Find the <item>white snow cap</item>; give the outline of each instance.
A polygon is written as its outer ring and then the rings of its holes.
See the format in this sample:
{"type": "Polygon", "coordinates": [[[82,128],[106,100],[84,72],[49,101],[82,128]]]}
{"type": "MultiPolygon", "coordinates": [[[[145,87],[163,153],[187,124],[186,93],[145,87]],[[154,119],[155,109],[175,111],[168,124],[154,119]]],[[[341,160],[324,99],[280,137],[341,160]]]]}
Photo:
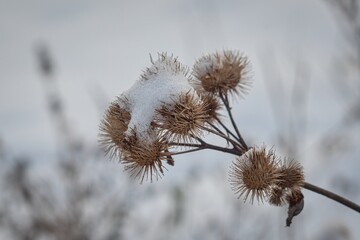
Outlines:
{"type": "Polygon", "coordinates": [[[182,66],[174,56],[167,56],[166,52],[158,55],[158,59],[154,62],[151,58],[153,65],[149,68],[147,68],[143,75],[135,83],[132,87],[121,95],[120,99],[126,99],[126,104],[119,99],[119,104],[131,113],[131,117],[126,134],[129,136],[133,129],[136,133],[138,138],[151,143],[155,138],[153,131],[151,131],[150,126],[156,112],[164,103],[171,103],[176,98],[183,94],[193,91],[195,95],[195,91],[189,83],[189,79],[187,76],[187,68],[182,66]]]}

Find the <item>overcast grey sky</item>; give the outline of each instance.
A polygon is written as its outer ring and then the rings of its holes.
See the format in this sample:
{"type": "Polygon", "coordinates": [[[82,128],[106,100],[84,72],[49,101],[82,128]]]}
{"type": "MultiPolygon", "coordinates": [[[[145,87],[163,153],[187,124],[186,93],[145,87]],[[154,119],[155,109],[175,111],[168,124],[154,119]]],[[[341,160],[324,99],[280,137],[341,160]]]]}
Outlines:
{"type": "Polygon", "coordinates": [[[328,76],[324,73],[328,70],[331,59],[342,52],[338,50],[343,41],[329,6],[322,1],[290,1],[286,0],[266,1],[185,1],[181,0],[169,1],[67,1],[61,0],[53,1],[39,0],[23,1],[1,0],[0,5],[0,135],[13,152],[20,154],[40,155],[54,149],[54,132],[46,108],[46,101],[34,54],[34,47],[39,41],[48,44],[55,62],[57,79],[73,131],[87,140],[95,143],[99,123],[102,113],[97,110],[93,92],[105,95],[107,101],[111,101],[124,90],[128,89],[141,73],[142,69],[150,65],[149,54],[165,51],[175,54],[184,63],[190,66],[201,54],[223,49],[240,49],[251,59],[255,84],[246,101],[239,101],[241,112],[246,114],[240,118],[247,135],[261,134],[258,139],[266,139],[274,130],[263,80],[268,80],[263,75],[263,67],[276,61],[281,65],[281,71],[285,78],[293,75],[293,67],[299,59],[306,59],[313,77],[320,81],[328,76]]]}

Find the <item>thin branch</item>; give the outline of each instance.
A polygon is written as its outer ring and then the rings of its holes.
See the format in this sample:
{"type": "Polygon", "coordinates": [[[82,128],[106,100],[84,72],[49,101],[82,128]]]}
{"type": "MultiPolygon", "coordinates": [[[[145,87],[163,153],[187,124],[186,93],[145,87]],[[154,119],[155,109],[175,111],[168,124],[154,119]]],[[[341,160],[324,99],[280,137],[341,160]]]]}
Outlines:
{"type": "Polygon", "coordinates": [[[220,93],[220,97],[224,104],[228,113],[230,119],[234,129],[235,130],[237,135],[238,135],[239,141],[245,150],[248,150],[248,147],[241,135],[236,124],[232,115],[231,108],[230,109],[228,98],[226,94],[225,97],[221,94],[220,93]]]}
{"type": "Polygon", "coordinates": [[[177,146],[192,147],[202,147],[202,145],[200,144],[184,143],[171,142],[167,144],[170,146],[177,146]]]}
{"type": "Polygon", "coordinates": [[[244,152],[240,149],[234,146],[233,148],[228,148],[222,147],[205,142],[204,140],[198,137],[194,136],[192,136],[195,140],[199,142],[201,144],[182,143],[171,142],[170,141],[169,146],[181,146],[190,147],[194,147],[197,149],[192,149],[185,151],[180,152],[177,154],[173,154],[173,153],[170,155],[176,155],[188,152],[193,152],[202,150],[207,149],[223,152],[238,156],[241,156],[244,152]]]}
{"type": "Polygon", "coordinates": [[[343,197],[324,189],[316,186],[309,183],[305,182],[303,188],[317,193],[327,197],[350,208],[360,213],[360,206],[357,204],[343,197]]]}
{"type": "Polygon", "coordinates": [[[201,147],[197,148],[196,148],[184,151],[174,152],[165,152],[161,154],[164,156],[171,156],[183,154],[194,152],[206,149],[207,148],[201,147]]]}
{"type": "Polygon", "coordinates": [[[244,148],[237,142],[230,138],[224,134],[221,134],[216,131],[213,130],[209,128],[202,126],[198,126],[204,130],[210,132],[208,133],[212,133],[226,140],[231,143],[234,147],[234,148],[238,148],[240,150],[244,148]]]}
{"type": "Polygon", "coordinates": [[[209,144],[207,143],[204,147],[207,149],[209,149],[223,152],[231,154],[238,156],[240,156],[244,153],[242,151],[236,148],[235,147],[231,149],[217,146],[215,145],[209,144]]]}
{"type": "MultiPolygon", "coordinates": [[[[209,125],[219,133],[223,135],[227,135],[225,136],[229,137],[229,134],[228,133],[226,134],[220,129],[213,124],[212,123],[208,123],[209,125]]],[[[228,145],[229,143],[229,141],[227,140],[228,145]]]]}
{"type": "Polygon", "coordinates": [[[209,122],[208,123],[209,125],[216,130],[219,134],[226,135],[224,132],[213,124],[209,122]]]}
{"type": "Polygon", "coordinates": [[[227,140],[231,142],[235,142],[223,133],[219,133],[219,132],[204,126],[198,126],[202,129],[209,132],[210,133],[212,133],[227,140]]]}
{"type": "Polygon", "coordinates": [[[225,131],[233,137],[235,137],[233,138],[240,142],[240,139],[232,132],[224,125],[220,119],[216,118],[216,121],[223,127],[225,131]]]}

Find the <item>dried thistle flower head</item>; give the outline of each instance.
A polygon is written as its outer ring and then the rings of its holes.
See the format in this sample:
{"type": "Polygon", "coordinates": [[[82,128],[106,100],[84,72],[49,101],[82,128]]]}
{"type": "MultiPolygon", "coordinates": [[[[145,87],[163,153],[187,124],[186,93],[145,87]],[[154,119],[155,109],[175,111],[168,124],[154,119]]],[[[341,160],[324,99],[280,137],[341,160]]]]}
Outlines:
{"type": "Polygon", "coordinates": [[[271,189],[269,198],[269,202],[271,205],[280,206],[284,206],[282,205],[286,204],[287,190],[284,189],[277,186],[271,189]]]}
{"type": "Polygon", "coordinates": [[[151,183],[155,178],[156,180],[164,174],[165,168],[161,162],[169,159],[163,153],[168,151],[167,143],[161,140],[157,140],[153,142],[146,142],[139,140],[135,143],[131,144],[127,149],[123,149],[121,162],[125,165],[125,170],[130,172],[131,176],[140,180],[141,184],[145,180],[150,179],[151,183]]]}
{"type": "Polygon", "coordinates": [[[108,109],[106,110],[104,118],[100,125],[100,142],[104,149],[107,154],[112,158],[119,157],[121,150],[124,146],[124,141],[126,136],[125,133],[127,131],[129,122],[131,118],[131,114],[127,111],[125,107],[121,107],[127,103],[125,99],[118,98],[118,100],[111,103],[108,109]]]}
{"type": "Polygon", "coordinates": [[[229,175],[229,180],[235,193],[240,197],[244,195],[245,202],[249,196],[252,204],[255,198],[259,201],[269,198],[272,189],[279,181],[279,172],[278,170],[279,160],[272,149],[267,151],[264,146],[260,148],[255,147],[250,149],[250,150],[240,157],[236,159],[231,167],[229,175]]]}
{"type": "Polygon", "coordinates": [[[158,58],[155,62],[153,59],[150,54],[150,58],[152,65],[152,66],[146,69],[141,76],[140,79],[145,80],[153,79],[155,76],[155,78],[160,74],[165,73],[178,75],[179,74],[187,77],[189,72],[189,68],[186,66],[180,63],[177,58],[172,55],[168,56],[169,55],[165,52],[161,53],[158,53],[158,58]]]}
{"type": "Polygon", "coordinates": [[[289,161],[285,159],[285,161],[283,165],[279,170],[280,174],[280,180],[281,180],[278,186],[284,189],[286,188],[289,189],[294,189],[302,187],[304,183],[304,178],[303,167],[297,162],[293,160],[289,161]]]}
{"type": "Polygon", "coordinates": [[[193,74],[196,78],[193,82],[195,88],[200,92],[205,92],[217,95],[221,94],[225,95],[229,93],[242,94],[247,93],[251,83],[248,76],[249,68],[249,63],[247,57],[242,56],[238,51],[231,51],[218,52],[210,55],[206,55],[197,60],[193,67],[193,74]]]}
{"type": "Polygon", "coordinates": [[[125,169],[130,171],[135,176],[140,177],[142,182],[149,177],[152,181],[153,176],[157,177],[164,172],[161,160],[166,160],[171,165],[175,164],[170,154],[165,155],[160,154],[167,149],[166,139],[159,140],[158,130],[155,121],[156,109],[160,109],[163,104],[172,104],[172,99],[182,98],[184,100],[179,102],[184,105],[185,112],[176,114],[181,118],[192,117],[187,108],[194,112],[195,118],[193,125],[202,123],[199,119],[205,110],[201,110],[204,104],[197,95],[189,82],[188,69],[184,66],[173,55],[169,56],[165,53],[161,53],[155,61],[151,59],[152,66],[147,68],[141,76],[131,88],[122,94],[118,101],[111,104],[105,115],[100,127],[100,141],[104,147],[106,152],[112,157],[121,157],[121,163],[126,165],[125,169]],[[193,92],[195,97],[180,97],[189,92],[193,92]]]}
{"type": "Polygon", "coordinates": [[[192,136],[198,136],[201,134],[202,128],[206,123],[213,120],[214,110],[210,104],[209,100],[205,101],[201,98],[193,91],[179,96],[176,100],[175,98],[172,103],[167,103],[162,105],[160,109],[157,110],[160,116],[157,121],[158,126],[163,132],[163,136],[170,141],[177,141],[175,142],[185,141],[183,142],[191,141],[192,136]]]}
{"type": "Polygon", "coordinates": [[[288,202],[289,196],[292,195],[294,191],[298,191],[302,187],[304,183],[304,179],[303,168],[299,163],[293,160],[289,161],[286,158],[282,163],[278,170],[279,174],[279,180],[275,187],[271,191],[270,197],[269,199],[269,203],[276,206],[281,206],[288,202]]]}
{"type": "Polygon", "coordinates": [[[222,107],[222,106],[219,102],[218,98],[216,98],[213,96],[209,94],[205,94],[207,95],[200,95],[205,104],[206,107],[205,107],[207,115],[209,116],[209,120],[208,121],[212,123],[214,121],[220,119],[220,113],[219,113],[222,107]]]}
{"type": "Polygon", "coordinates": [[[260,148],[256,148],[251,149],[233,163],[230,172],[230,182],[235,193],[240,194],[239,197],[243,195],[245,196],[245,201],[250,195],[251,202],[256,198],[262,201],[266,198],[270,204],[277,206],[281,206],[289,202],[289,196],[293,196],[296,191],[297,193],[304,183],[303,169],[301,165],[293,160],[291,161],[281,161],[275,154],[273,150],[266,151],[265,147],[260,148]]]}
{"type": "Polygon", "coordinates": [[[173,98],[174,99],[190,91],[194,91],[189,82],[189,79],[186,68],[175,58],[164,53],[158,55],[157,61],[152,60],[152,66],[146,69],[138,81],[128,90],[122,94],[129,102],[129,112],[131,113],[131,117],[126,134],[131,136],[131,129],[135,130],[139,139],[151,141],[155,139],[148,134],[156,115],[156,109],[158,109],[165,103],[171,103],[173,98]]]}

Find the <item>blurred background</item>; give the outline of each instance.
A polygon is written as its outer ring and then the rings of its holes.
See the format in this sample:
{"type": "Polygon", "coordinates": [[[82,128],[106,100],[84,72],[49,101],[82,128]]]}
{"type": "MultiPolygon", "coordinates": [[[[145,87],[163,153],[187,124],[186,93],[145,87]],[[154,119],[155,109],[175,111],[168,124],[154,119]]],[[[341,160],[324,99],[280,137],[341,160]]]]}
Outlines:
{"type": "Polygon", "coordinates": [[[97,144],[99,124],[107,105],[131,86],[150,63],[149,54],[165,51],[179,57],[181,62],[191,67],[199,56],[219,50],[236,49],[248,56],[251,62],[254,85],[248,96],[232,101],[234,114],[243,137],[251,144],[273,146],[279,155],[296,159],[304,165],[306,181],[335,192],[356,202],[360,203],[360,74],[360,8],[357,0],[290,1],[286,0],[260,1],[164,0],[154,1],[33,0],[25,1],[0,0],[0,239],[225,239],[300,239],[331,240],[360,238],[359,214],[320,195],[304,190],[305,207],[302,213],[294,219],[291,228],[285,228],[286,208],[245,203],[231,192],[227,175],[233,156],[209,151],[190,154],[175,158],[175,167],[169,167],[161,181],[140,184],[131,180],[120,164],[109,160],[99,148],[97,144]]]}

